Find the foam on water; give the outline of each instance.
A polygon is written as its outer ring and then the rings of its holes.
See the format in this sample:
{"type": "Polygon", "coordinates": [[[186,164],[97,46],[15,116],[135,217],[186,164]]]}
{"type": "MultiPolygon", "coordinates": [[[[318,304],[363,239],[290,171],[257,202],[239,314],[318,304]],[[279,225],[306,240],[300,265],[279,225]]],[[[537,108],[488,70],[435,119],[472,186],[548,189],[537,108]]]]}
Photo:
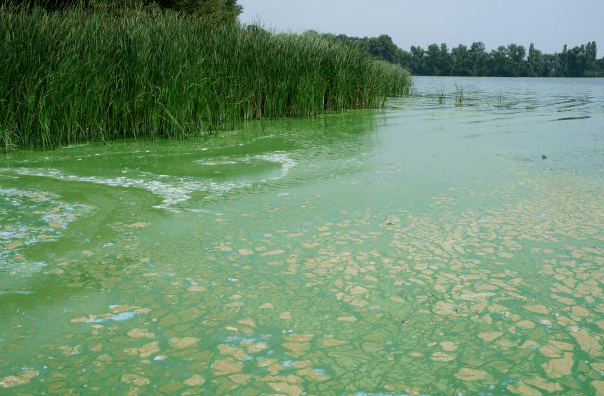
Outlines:
{"type": "Polygon", "coordinates": [[[34,190],[24,190],[13,188],[0,188],[0,213],[5,221],[0,224],[0,269],[5,270],[12,274],[30,275],[38,271],[47,264],[40,262],[32,262],[27,260],[20,253],[23,248],[36,243],[48,241],[54,241],[61,237],[66,227],[78,217],[81,212],[87,209],[86,205],[70,204],[59,201],[59,196],[46,192],[34,190]]]}
{"type": "Polygon", "coordinates": [[[255,184],[265,183],[269,180],[278,180],[286,176],[297,163],[284,152],[276,152],[267,154],[248,156],[217,162],[194,161],[208,166],[222,165],[228,165],[261,161],[281,164],[281,171],[279,175],[264,178],[265,174],[253,175],[248,175],[224,181],[215,181],[211,179],[202,179],[194,177],[178,177],[162,174],[158,175],[148,172],[130,170],[122,173],[136,173],[132,176],[105,177],[97,176],[80,176],[69,174],[57,169],[21,167],[12,169],[6,168],[0,168],[0,172],[6,173],[11,172],[23,176],[30,176],[47,177],[62,181],[85,182],[120,187],[144,189],[162,198],[162,203],[153,207],[176,212],[180,211],[175,206],[190,199],[194,193],[206,192],[221,195],[234,189],[240,189],[250,187],[255,184]]]}

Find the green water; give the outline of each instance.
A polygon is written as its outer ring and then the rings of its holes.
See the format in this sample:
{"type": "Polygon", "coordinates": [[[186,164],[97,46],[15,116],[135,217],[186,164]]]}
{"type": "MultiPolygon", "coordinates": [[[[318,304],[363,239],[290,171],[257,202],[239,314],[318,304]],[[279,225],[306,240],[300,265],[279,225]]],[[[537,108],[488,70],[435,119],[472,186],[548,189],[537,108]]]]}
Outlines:
{"type": "Polygon", "coordinates": [[[19,152],[0,156],[0,394],[233,395],[541,395],[604,394],[604,266],[604,85],[585,86],[562,79],[547,88],[561,95],[544,94],[543,79],[456,79],[464,91],[465,106],[432,98],[434,87],[456,88],[448,79],[416,79],[417,96],[392,100],[388,109],[251,123],[203,140],[123,142],[69,147],[49,152],[19,152]]]}

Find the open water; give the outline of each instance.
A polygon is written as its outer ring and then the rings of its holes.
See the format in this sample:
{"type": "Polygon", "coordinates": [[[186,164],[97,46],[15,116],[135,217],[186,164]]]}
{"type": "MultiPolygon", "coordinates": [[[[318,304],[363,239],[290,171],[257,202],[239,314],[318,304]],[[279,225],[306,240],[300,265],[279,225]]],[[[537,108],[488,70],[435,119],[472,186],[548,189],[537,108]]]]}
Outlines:
{"type": "Polygon", "coordinates": [[[237,130],[188,141],[135,141],[71,146],[48,152],[20,152],[0,155],[0,393],[28,395],[154,395],[158,394],[191,395],[589,395],[604,394],[604,79],[525,79],[417,77],[412,97],[391,99],[386,109],[323,115],[312,118],[249,122],[237,130]]]}

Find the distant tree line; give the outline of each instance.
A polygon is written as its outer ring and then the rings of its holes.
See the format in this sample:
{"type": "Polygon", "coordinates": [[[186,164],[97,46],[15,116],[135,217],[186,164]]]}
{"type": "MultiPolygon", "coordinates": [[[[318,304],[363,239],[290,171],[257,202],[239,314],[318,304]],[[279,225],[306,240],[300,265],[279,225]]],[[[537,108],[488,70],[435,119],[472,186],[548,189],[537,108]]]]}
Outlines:
{"type": "Polygon", "coordinates": [[[94,10],[113,11],[119,13],[133,8],[140,7],[146,8],[150,10],[172,10],[199,17],[207,22],[218,24],[233,23],[238,22],[238,17],[243,10],[242,6],[238,5],[236,0],[0,0],[0,4],[5,3],[19,5],[29,7],[39,6],[51,12],[63,10],[67,8],[76,6],[94,10]]]}
{"type": "Polygon", "coordinates": [[[500,46],[495,50],[487,52],[482,42],[474,42],[469,48],[462,44],[451,49],[445,44],[432,44],[425,50],[419,46],[411,46],[409,53],[396,46],[389,35],[370,38],[361,38],[327,34],[326,35],[351,45],[355,45],[376,57],[406,67],[415,75],[452,76],[489,76],[514,77],[604,77],[604,58],[597,60],[597,49],[595,41],[569,49],[565,44],[561,53],[545,54],[530,44],[528,51],[521,45],[511,44],[507,46],[500,46]]]}

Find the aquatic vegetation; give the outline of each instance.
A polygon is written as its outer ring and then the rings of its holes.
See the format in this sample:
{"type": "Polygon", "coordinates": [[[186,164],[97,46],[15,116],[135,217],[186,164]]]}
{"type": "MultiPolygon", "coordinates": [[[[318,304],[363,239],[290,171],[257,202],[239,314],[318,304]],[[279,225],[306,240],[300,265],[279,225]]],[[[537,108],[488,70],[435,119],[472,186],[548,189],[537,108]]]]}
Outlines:
{"type": "Polygon", "coordinates": [[[455,88],[456,86],[456,93],[455,98],[456,106],[460,107],[462,106],[464,101],[463,92],[463,88],[458,87],[456,83],[455,88]]]}
{"type": "Polygon", "coordinates": [[[256,26],[210,26],[185,15],[167,11],[152,13],[139,9],[121,15],[72,9],[60,13],[48,13],[40,9],[26,10],[2,4],[0,11],[0,56],[3,66],[0,75],[0,144],[5,147],[51,147],[86,140],[102,141],[119,137],[152,137],[185,138],[235,126],[240,120],[289,116],[310,116],[321,112],[382,106],[386,97],[408,93],[411,75],[403,68],[375,60],[358,49],[315,34],[274,34],[256,26]]]}
{"type": "Polygon", "coordinates": [[[441,90],[437,90],[436,95],[438,99],[439,104],[444,104],[446,96],[445,94],[444,87],[444,86],[439,89],[441,90]]]}

